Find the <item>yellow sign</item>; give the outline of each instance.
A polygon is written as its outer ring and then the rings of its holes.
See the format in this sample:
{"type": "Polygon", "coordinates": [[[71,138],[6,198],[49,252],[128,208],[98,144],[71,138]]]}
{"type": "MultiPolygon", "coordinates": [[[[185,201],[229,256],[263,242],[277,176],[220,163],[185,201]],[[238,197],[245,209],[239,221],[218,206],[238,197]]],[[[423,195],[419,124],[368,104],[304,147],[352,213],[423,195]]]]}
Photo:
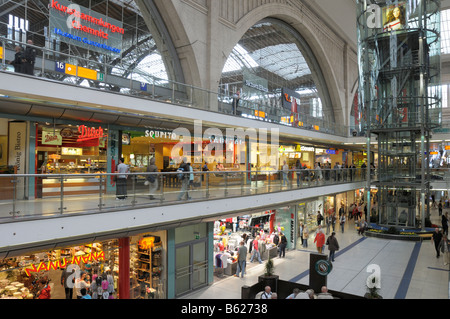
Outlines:
{"type": "Polygon", "coordinates": [[[93,80],[97,80],[97,71],[82,67],[78,67],[78,76],[81,77],[93,80]]]}
{"type": "Polygon", "coordinates": [[[3,47],[0,47],[0,59],[3,59],[3,47]]]}
{"type": "Polygon", "coordinates": [[[77,74],[77,67],[75,65],[67,64],[66,62],[65,67],[65,73],[71,75],[76,76],[77,74]]]}

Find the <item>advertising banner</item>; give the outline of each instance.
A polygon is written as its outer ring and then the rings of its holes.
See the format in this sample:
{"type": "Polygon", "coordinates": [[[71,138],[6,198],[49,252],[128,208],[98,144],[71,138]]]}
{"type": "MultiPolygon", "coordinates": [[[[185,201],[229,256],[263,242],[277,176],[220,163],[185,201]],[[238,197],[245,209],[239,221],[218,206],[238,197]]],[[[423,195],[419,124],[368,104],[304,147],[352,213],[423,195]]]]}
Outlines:
{"type": "Polygon", "coordinates": [[[121,51],[122,42],[124,31],[122,22],[101,14],[79,5],[66,0],[51,0],[49,8],[50,16],[50,23],[49,27],[52,37],[57,38],[64,42],[98,52],[111,55],[118,55],[121,51]]]}

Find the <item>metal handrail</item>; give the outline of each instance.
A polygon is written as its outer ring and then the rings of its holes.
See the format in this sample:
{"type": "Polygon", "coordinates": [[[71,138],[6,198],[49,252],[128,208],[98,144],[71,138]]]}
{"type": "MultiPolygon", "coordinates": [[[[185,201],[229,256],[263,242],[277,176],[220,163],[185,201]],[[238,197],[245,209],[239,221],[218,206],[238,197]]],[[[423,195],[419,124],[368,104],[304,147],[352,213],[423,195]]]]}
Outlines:
{"type": "Polygon", "coordinates": [[[0,200],[3,209],[0,213],[0,222],[7,221],[17,218],[38,218],[42,215],[50,216],[54,215],[59,216],[69,213],[93,213],[114,210],[134,209],[138,207],[148,207],[156,205],[167,205],[186,200],[183,196],[193,196],[192,200],[201,201],[265,194],[305,188],[324,186],[353,182],[363,182],[366,178],[366,174],[360,168],[352,169],[291,169],[287,171],[276,169],[265,171],[259,169],[230,171],[226,170],[182,172],[187,176],[194,177],[194,190],[190,185],[190,179],[179,180],[177,176],[180,172],[144,172],[110,173],[56,174],[0,174],[0,181],[13,180],[9,188],[3,184],[3,193],[13,192],[12,198],[0,200]],[[102,185],[94,186],[90,185],[91,189],[85,194],[80,196],[78,184],[71,184],[71,179],[94,178],[102,185]],[[118,194],[117,183],[120,175],[127,175],[127,199],[117,202],[123,194],[118,194]],[[146,185],[143,181],[148,180],[148,175],[155,175],[160,189],[150,190],[150,185],[146,185]],[[44,180],[56,180],[48,183],[52,194],[44,197],[44,180]],[[37,194],[29,190],[36,187],[41,187],[42,198],[38,198],[37,194]],[[45,203],[47,211],[35,211],[36,207],[40,207],[45,203]],[[78,187],[75,193],[71,196],[70,191],[71,186],[78,187]],[[284,172],[289,174],[288,183],[283,176],[284,172]],[[326,172],[340,172],[340,174],[326,174],[326,172]],[[148,196],[154,196],[155,201],[151,201],[148,196]],[[316,178],[321,172],[322,179],[316,178]]]}

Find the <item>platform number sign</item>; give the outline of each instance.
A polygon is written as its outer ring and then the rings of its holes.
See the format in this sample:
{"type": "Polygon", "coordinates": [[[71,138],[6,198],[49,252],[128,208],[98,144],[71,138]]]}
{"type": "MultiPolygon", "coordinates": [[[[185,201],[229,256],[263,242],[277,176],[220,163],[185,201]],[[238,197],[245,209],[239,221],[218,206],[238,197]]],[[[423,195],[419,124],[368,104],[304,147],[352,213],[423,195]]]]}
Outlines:
{"type": "Polygon", "coordinates": [[[62,62],[56,61],[55,64],[55,71],[65,73],[65,69],[66,67],[64,62],[62,62]]]}

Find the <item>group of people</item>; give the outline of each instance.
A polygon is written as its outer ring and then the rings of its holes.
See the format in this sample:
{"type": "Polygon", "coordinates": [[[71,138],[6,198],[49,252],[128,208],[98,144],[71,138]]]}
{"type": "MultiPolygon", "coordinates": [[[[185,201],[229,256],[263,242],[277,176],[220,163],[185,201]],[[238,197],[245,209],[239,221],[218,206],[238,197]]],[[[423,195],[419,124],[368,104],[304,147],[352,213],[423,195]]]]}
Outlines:
{"type": "MultiPolygon", "coordinates": [[[[248,254],[251,254],[250,259],[250,264],[256,259],[260,264],[262,263],[261,252],[261,245],[264,244],[259,235],[254,236],[252,240],[245,232],[242,236],[242,240],[237,251],[237,269],[235,277],[244,277],[248,256],[248,254]]],[[[275,233],[273,235],[273,243],[277,248],[277,254],[279,258],[284,258],[286,250],[287,244],[287,240],[285,234],[281,232],[275,233]]]]}
{"type": "Polygon", "coordinates": [[[34,68],[36,57],[36,50],[33,46],[33,41],[28,39],[25,50],[20,46],[15,46],[15,52],[14,59],[8,63],[13,66],[16,73],[21,73],[30,75],[34,75],[34,68]]]}
{"type": "MultiPolygon", "coordinates": [[[[355,179],[356,173],[356,167],[354,164],[348,165],[341,164],[338,162],[336,162],[333,167],[332,164],[328,162],[323,164],[316,162],[313,169],[308,168],[305,163],[302,164],[298,159],[292,169],[296,171],[297,179],[297,187],[300,187],[301,182],[307,182],[314,181],[312,182],[331,181],[351,181],[355,179]]],[[[289,170],[289,166],[287,164],[285,160],[282,167],[283,179],[283,185],[287,182],[287,178],[289,170]]],[[[363,179],[365,176],[365,170],[366,166],[364,163],[361,167],[362,171],[361,172],[363,179]]],[[[375,169],[371,165],[372,170],[375,169]]]]}
{"type": "Polygon", "coordinates": [[[114,285],[114,279],[110,271],[108,271],[100,275],[93,273],[91,278],[89,273],[82,271],[78,279],[75,275],[75,270],[70,271],[68,268],[64,268],[61,275],[61,284],[65,289],[66,299],[73,299],[73,289],[76,287],[77,299],[114,299],[114,294],[115,290],[114,285]]]}
{"type": "MultiPolygon", "coordinates": [[[[307,289],[306,291],[302,291],[298,288],[294,288],[292,293],[285,298],[290,300],[293,299],[334,299],[333,295],[329,292],[327,286],[322,286],[320,293],[316,294],[313,289],[307,289]]],[[[272,292],[271,286],[265,286],[265,290],[260,292],[256,295],[255,299],[278,299],[278,295],[276,292],[272,292]]]]}

